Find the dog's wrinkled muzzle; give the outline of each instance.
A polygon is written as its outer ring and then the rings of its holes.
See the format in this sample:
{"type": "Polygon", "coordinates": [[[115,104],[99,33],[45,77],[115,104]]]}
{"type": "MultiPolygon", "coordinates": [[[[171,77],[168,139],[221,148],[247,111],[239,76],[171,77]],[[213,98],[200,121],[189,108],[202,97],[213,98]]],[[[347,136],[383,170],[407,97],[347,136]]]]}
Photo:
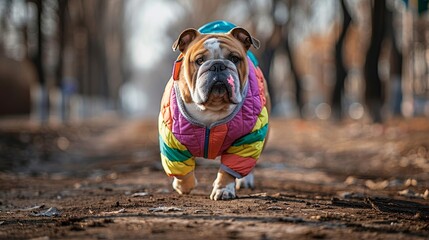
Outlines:
{"type": "Polygon", "coordinates": [[[238,73],[235,65],[228,61],[224,60],[212,60],[204,63],[200,68],[198,72],[197,78],[197,82],[195,92],[195,96],[194,101],[197,103],[202,104],[206,102],[211,98],[223,98],[234,104],[238,104],[242,99],[240,94],[239,87],[238,73]]]}

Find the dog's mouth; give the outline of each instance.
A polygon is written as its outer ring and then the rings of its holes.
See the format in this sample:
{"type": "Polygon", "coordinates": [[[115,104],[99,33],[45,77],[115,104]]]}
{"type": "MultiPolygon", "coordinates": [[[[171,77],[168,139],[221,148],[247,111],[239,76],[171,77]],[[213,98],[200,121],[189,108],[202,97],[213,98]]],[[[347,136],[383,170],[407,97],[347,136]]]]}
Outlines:
{"type": "Polygon", "coordinates": [[[235,89],[234,80],[232,76],[228,76],[227,78],[223,79],[215,79],[210,87],[209,86],[208,97],[207,102],[213,101],[226,103],[229,104],[238,104],[237,98],[234,93],[235,89]]]}
{"type": "Polygon", "coordinates": [[[222,98],[225,96],[226,96],[228,100],[231,96],[231,92],[230,90],[225,83],[221,81],[216,81],[212,86],[209,91],[209,96],[216,98],[222,98]]]}
{"type": "Polygon", "coordinates": [[[220,111],[228,109],[228,105],[229,106],[234,103],[232,96],[233,94],[231,90],[231,87],[226,83],[222,81],[217,81],[212,84],[212,85],[209,90],[207,100],[201,105],[203,105],[205,109],[209,109],[213,111],[220,111]]]}

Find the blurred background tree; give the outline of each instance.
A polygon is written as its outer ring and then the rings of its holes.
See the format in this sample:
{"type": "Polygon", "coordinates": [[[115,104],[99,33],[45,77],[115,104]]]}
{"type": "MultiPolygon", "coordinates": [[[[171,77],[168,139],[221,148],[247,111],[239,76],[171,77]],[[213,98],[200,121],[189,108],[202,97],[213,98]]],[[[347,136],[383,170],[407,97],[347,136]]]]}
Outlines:
{"type": "Polygon", "coordinates": [[[163,88],[171,73],[172,64],[178,53],[171,52],[171,44],[184,28],[192,27],[197,28],[210,21],[224,19],[246,28],[263,43],[261,49],[254,51],[260,61],[261,67],[268,81],[273,104],[273,115],[311,119],[366,119],[377,123],[394,116],[404,116],[429,115],[429,25],[427,0],[319,0],[223,0],[219,1],[199,0],[123,0],[5,0],[0,2],[0,117],[20,116],[41,122],[58,121],[66,122],[110,115],[129,117],[156,117],[163,88]]]}
{"type": "Polygon", "coordinates": [[[331,102],[333,117],[337,119],[343,119],[344,115],[342,108],[342,102],[344,91],[344,86],[347,75],[347,70],[344,63],[343,56],[343,51],[345,39],[351,21],[351,17],[347,8],[345,0],[341,0],[341,8],[343,15],[342,19],[342,23],[339,35],[335,45],[335,56],[336,76],[334,88],[332,94],[332,100],[331,102]]]}

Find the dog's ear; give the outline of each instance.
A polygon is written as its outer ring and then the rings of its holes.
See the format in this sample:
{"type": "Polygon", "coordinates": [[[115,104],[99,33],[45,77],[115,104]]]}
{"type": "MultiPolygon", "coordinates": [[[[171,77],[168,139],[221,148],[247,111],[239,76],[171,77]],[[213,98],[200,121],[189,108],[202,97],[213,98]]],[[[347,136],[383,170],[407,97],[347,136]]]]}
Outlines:
{"type": "Polygon", "coordinates": [[[172,47],[175,52],[178,48],[181,52],[187,51],[186,50],[189,45],[200,33],[196,30],[192,28],[191,28],[183,31],[178,38],[174,43],[172,47]]]}
{"type": "Polygon", "coordinates": [[[233,28],[229,33],[241,42],[247,50],[252,46],[257,49],[259,49],[260,45],[260,43],[258,39],[252,37],[249,32],[248,32],[244,29],[240,27],[235,27],[237,28],[233,28]]]}

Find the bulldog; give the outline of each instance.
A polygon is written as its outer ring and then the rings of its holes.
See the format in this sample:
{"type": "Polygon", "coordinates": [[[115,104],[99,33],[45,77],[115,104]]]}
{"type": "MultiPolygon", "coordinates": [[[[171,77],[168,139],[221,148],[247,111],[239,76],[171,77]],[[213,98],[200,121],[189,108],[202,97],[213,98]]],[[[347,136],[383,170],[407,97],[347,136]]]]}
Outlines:
{"type": "Polygon", "coordinates": [[[203,34],[195,29],[187,29],[183,31],[174,43],[172,48],[181,52],[173,68],[173,74],[166,86],[161,102],[161,108],[159,118],[159,138],[162,164],[166,174],[173,177],[172,187],[180,194],[188,194],[196,187],[197,183],[195,176],[195,161],[200,158],[220,160],[220,166],[210,196],[211,200],[224,200],[236,198],[236,188],[254,186],[252,171],[263,149],[268,129],[268,115],[270,104],[265,79],[254,58],[249,57],[248,51],[250,47],[259,48],[260,42],[249,34],[246,30],[240,27],[236,27],[225,33],[209,33],[203,34]]]}

